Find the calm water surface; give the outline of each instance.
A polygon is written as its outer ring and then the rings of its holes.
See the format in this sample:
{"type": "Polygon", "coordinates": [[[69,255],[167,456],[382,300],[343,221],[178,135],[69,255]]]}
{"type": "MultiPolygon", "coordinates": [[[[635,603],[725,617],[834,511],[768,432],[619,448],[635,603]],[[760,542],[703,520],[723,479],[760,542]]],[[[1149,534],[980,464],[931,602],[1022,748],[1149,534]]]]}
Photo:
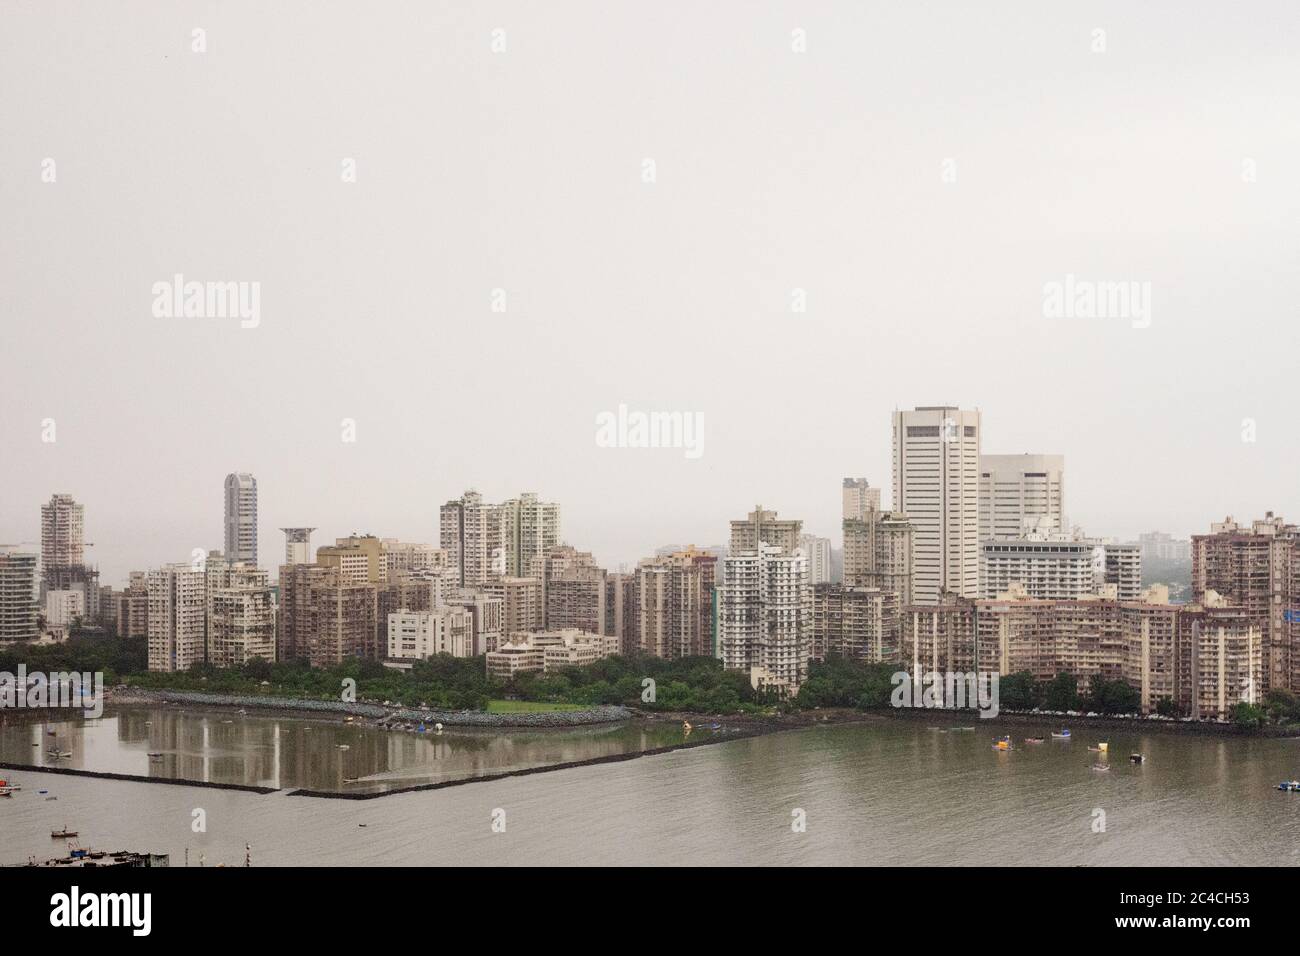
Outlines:
{"type": "MultiPolygon", "coordinates": [[[[250,842],[254,865],[587,864],[990,864],[1131,865],[1300,864],[1300,796],[1272,789],[1279,780],[1300,777],[1300,740],[1254,740],[1076,729],[1073,741],[1026,745],[1022,738],[1049,730],[981,721],[974,732],[939,731],[911,721],[882,720],[866,724],[816,727],[632,760],[358,802],[13,772],[25,790],[0,802],[0,863],[60,854],[63,846],[48,831],[66,825],[80,831],[83,847],[168,851],[173,862],[238,863],[250,842]],[[1109,772],[1093,770],[1100,756],[1086,750],[1101,734],[1110,742],[1109,772]],[[1000,732],[1014,735],[1016,751],[996,754],[989,743],[1000,732]],[[807,832],[791,832],[792,811],[806,811],[807,832]],[[207,833],[191,830],[196,807],[206,813],[207,833]],[[1146,764],[1131,765],[1126,756],[1135,749],[1147,754],[1146,764]],[[491,829],[495,811],[504,811],[505,833],[491,829]],[[1105,812],[1105,832],[1093,832],[1098,810],[1105,812]],[[45,786],[58,801],[36,795],[45,786]]],[[[303,721],[221,716],[170,714],[176,718],[175,766],[240,776],[243,783],[338,778],[379,766],[382,774],[405,774],[442,758],[459,768],[508,765],[515,755],[530,761],[628,745],[643,731],[626,729],[539,741],[496,734],[469,745],[303,721]],[[333,734],[355,734],[360,744],[339,752],[333,734]],[[207,738],[190,724],[207,720],[207,738]]],[[[86,727],[78,759],[143,773],[140,749],[162,749],[144,710],[86,727]]],[[[35,752],[31,728],[0,729],[0,753],[35,752]]]]}

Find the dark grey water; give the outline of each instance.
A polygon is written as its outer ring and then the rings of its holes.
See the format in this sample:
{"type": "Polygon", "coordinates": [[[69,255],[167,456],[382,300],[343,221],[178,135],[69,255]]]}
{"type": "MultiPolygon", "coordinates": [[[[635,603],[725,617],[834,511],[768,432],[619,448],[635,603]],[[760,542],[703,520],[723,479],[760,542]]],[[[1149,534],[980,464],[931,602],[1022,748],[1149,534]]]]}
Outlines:
{"type": "Polygon", "coordinates": [[[1108,731],[1111,771],[1094,771],[1098,756],[1086,749],[1099,735],[1077,727],[1075,740],[1028,746],[1020,741],[1039,730],[980,722],[974,733],[938,732],[918,723],[886,720],[862,725],[815,727],[628,761],[355,802],[19,773],[25,791],[0,802],[0,862],[14,862],[62,851],[48,831],[65,824],[80,830],[83,846],[168,851],[180,866],[188,847],[191,864],[239,863],[250,842],[254,865],[310,863],[346,865],[417,864],[935,864],[1184,865],[1300,863],[1300,795],[1273,790],[1275,782],[1300,776],[1300,741],[1200,737],[1108,731]],[[1017,751],[993,752],[989,739],[1002,731],[1014,734],[1017,751]],[[806,813],[806,833],[791,830],[795,810],[806,813]],[[195,809],[203,809],[207,832],[194,832],[195,809]],[[1131,749],[1148,755],[1143,766],[1127,762],[1131,749]],[[34,791],[47,786],[60,800],[48,803],[34,791]],[[1104,812],[1105,832],[1093,832],[1098,810],[1104,812]],[[504,832],[493,832],[493,816],[506,822],[504,832]]]}

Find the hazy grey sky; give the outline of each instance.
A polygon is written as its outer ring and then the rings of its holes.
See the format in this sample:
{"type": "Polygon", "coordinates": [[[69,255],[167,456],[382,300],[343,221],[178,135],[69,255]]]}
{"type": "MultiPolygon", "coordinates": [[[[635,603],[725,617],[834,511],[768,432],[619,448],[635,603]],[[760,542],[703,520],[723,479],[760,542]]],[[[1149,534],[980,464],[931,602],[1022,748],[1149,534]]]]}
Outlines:
{"type": "Polygon", "coordinates": [[[839,542],[840,478],[862,474],[888,490],[891,409],[948,402],[983,410],[984,451],[1064,453],[1069,517],[1094,534],[1200,530],[1222,515],[1300,514],[1293,410],[1300,320],[1300,23],[1294,3],[1151,3],[35,3],[0,1],[0,542],[37,539],[40,504],[58,490],[85,503],[87,534],[106,581],[221,544],[222,478],[233,469],[259,478],[262,564],[279,563],[282,525],[316,525],[316,543],[353,531],[436,542],[438,505],[472,485],[494,500],[528,489],[562,503],[565,538],[613,566],[668,542],[723,543],[728,521],[760,502],[839,542]],[[1043,285],[1066,277],[1151,283],[1151,322],[1044,318],[1043,285]],[[704,453],[597,447],[595,417],[618,407],[704,414],[704,453]],[[151,287],[181,272],[187,280],[260,282],[260,326],[219,318],[155,318],[151,287]],[[341,419],[356,420],[356,443],[341,442],[341,419]],[[806,290],[807,311],[792,312],[792,289],[806,290]],[[343,159],[356,159],[356,183],[342,182],[343,159]],[[192,52],[193,29],[206,30],[206,53],[192,52]],[[42,442],[42,420],[54,419],[57,441],[42,442]],[[507,292],[507,312],[491,311],[496,288],[507,292]],[[1241,440],[1245,418],[1255,419],[1257,441],[1241,440]]]}

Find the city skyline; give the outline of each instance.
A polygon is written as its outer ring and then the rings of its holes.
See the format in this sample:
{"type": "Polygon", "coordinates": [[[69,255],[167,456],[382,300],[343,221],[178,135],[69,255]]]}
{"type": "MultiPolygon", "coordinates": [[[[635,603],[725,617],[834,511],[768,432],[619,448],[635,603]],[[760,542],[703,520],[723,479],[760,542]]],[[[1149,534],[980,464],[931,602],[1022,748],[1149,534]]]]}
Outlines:
{"type": "Polygon", "coordinates": [[[1300,339],[1291,289],[1300,194],[1297,137],[1278,117],[1300,112],[1295,71],[1275,4],[1251,19],[1202,3],[1196,16],[1105,4],[1094,22],[1028,4],[1014,6],[1016,30],[973,7],[809,10],[779,4],[737,22],[726,6],[694,11],[687,31],[671,15],[588,17],[580,10],[515,8],[501,24],[480,10],[406,8],[381,30],[386,43],[355,50],[352,25],[336,10],[323,11],[307,45],[295,11],[231,9],[207,24],[117,16],[110,7],[50,11],[16,6],[0,39],[0,76],[16,105],[0,148],[0,203],[24,229],[4,246],[0,444],[14,462],[0,506],[1,538],[31,539],[30,507],[62,488],[87,504],[96,537],[124,550],[94,555],[110,581],[158,556],[221,543],[209,509],[215,477],[237,469],[261,476],[259,540],[278,541],[277,526],[319,525],[322,541],[363,529],[434,541],[438,505],[472,486],[496,501],[524,486],[569,505],[565,533],[614,567],[665,541],[719,540],[735,501],[762,501],[802,518],[809,533],[834,536],[839,504],[821,489],[849,474],[889,486],[889,409],[944,402],[982,411],[985,453],[1053,452],[1071,462],[1070,519],[1095,533],[1129,538],[1155,528],[1186,536],[1216,515],[1300,512],[1292,497],[1300,450],[1287,436],[1288,363],[1300,339]],[[179,274],[197,281],[260,282],[260,321],[155,317],[153,285],[179,274]],[[1071,279],[1150,282],[1150,323],[1045,316],[1043,287],[1071,279]],[[623,406],[704,416],[703,453],[597,445],[597,417],[623,406]],[[779,357],[815,388],[763,388],[748,353],[779,357]],[[75,75],[47,69],[59,57],[113,81],[90,93],[75,75]],[[317,100],[334,104],[328,130],[299,104],[317,100]],[[192,26],[207,28],[207,52],[190,52],[192,26]],[[921,59],[896,37],[926,37],[921,59]],[[807,54],[791,51],[793,29],[806,31],[807,54]],[[428,101],[431,84],[465,96],[428,101]],[[624,507],[628,500],[655,501],[655,514],[624,507]],[[496,27],[509,36],[505,53],[491,50],[496,27]],[[1106,52],[1092,50],[1095,27],[1106,29],[1106,52]],[[718,103],[737,105],[732,121],[719,122],[718,103]],[[228,110],[186,109],[219,97],[228,110]],[[419,84],[401,70],[422,63],[419,84]]]}
{"type": "MultiPolygon", "coordinates": [[[[735,500],[727,499],[718,520],[705,529],[686,529],[675,535],[665,532],[638,545],[630,544],[616,532],[621,525],[617,516],[610,521],[592,529],[591,514],[607,514],[602,495],[591,501],[565,501],[561,496],[540,492],[542,496],[565,504],[565,523],[560,542],[582,546],[594,554],[599,565],[613,570],[623,566],[634,568],[637,562],[671,542],[687,542],[706,547],[726,543],[727,509],[735,509],[735,500]],[[574,526],[591,530],[592,536],[608,542],[613,557],[569,532],[574,526]]],[[[170,536],[170,550],[162,556],[130,535],[106,547],[100,546],[89,563],[98,569],[103,583],[125,581],[132,570],[189,559],[194,549],[225,550],[226,517],[223,511],[209,536],[195,535],[183,542],[176,533],[170,536]],[[123,555],[143,555],[129,558],[123,555]]],[[[399,528],[366,521],[360,508],[351,509],[357,516],[357,523],[330,525],[331,515],[301,516],[317,522],[311,529],[321,531],[316,541],[323,543],[357,534],[364,534],[437,544],[442,536],[440,508],[469,491],[479,492],[485,501],[498,500],[479,486],[463,485],[443,496],[432,492],[431,516],[409,519],[399,528]],[[425,532],[407,530],[422,522],[425,532]]],[[[1077,465],[1072,460],[1069,468],[1071,484],[1069,526],[1084,528],[1093,537],[1135,543],[1142,534],[1162,532],[1184,541],[1224,517],[1287,512],[1287,508],[1268,501],[1256,509],[1233,505],[1223,513],[1206,512],[1191,528],[1184,529],[1138,520],[1131,531],[1116,532],[1105,526],[1086,523],[1079,517],[1095,510],[1079,500],[1083,495],[1074,486],[1077,465]]],[[[806,533],[830,539],[836,552],[842,551],[842,500],[837,500],[833,488],[847,480],[844,476],[861,472],[851,469],[828,479],[832,491],[822,487],[819,494],[804,493],[801,498],[818,503],[803,510],[783,502],[778,510],[799,515],[806,533]],[[804,517],[809,512],[833,515],[821,525],[814,525],[804,517]]],[[[289,526],[258,503],[272,485],[261,485],[262,477],[256,470],[241,468],[235,472],[219,468],[226,480],[237,475],[254,479],[254,512],[258,518],[253,541],[270,540],[282,545],[282,530],[289,526]]],[[[40,541],[40,520],[28,520],[27,527],[6,513],[18,510],[12,497],[0,504],[6,514],[0,525],[0,538],[15,542],[40,541]]],[[[125,518],[109,509],[107,521],[92,508],[88,526],[103,541],[113,541],[112,534],[92,529],[120,527],[125,518]]],[[[871,487],[882,495],[881,506],[886,511],[895,510],[892,493],[881,491],[889,487],[891,468],[886,468],[884,477],[865,475],[871,487]]],[[[521,483],[511,476],[494,483],[503,489],[499,500],[509,500],[514,493],[508,489],[521,483]]],[[[988,452],[981,441],[978,459],[1009,459],[1013,453],[988,452]]],[[[896,408],[893,414],[932,408],[945,408],[961,411],[965,406],[923,405],[912,409],[896,408]]],[[[63,490],[53,494],[70,494],[80,507],[86,508],[89,500],[82,493],[63,490]]],[[[298,499],[292,492],[281,489],[270,500],[298,499]]],[[[190,528],[200,523],[182,511],[176,515],[190,528]]],[[[385,495],[374,495],[375,511],[384,512],[385,495]]],[[[631,449],[612,449],[610,453],[635,454],[631,449]]],[[[278,565],[278,561],[267,561],[263,565],[273,571],[278,565]]],[[[980,417],[982,431],[985,420],[980,409],[970,406],[980,417]]],[[[537,487],[523,482],[530,492],[538,493],[537,487]]],[[[1013,455],[1037,455],[1032,451],[1022,451],[1013,455]]],[[[44,491],[43,502],[52,492],[44,491]]],[[[1048,457],[1068,458],[1068,454],[1048,457]]],[[[887,445],[887,458],[893,456],[887,445]]]]}

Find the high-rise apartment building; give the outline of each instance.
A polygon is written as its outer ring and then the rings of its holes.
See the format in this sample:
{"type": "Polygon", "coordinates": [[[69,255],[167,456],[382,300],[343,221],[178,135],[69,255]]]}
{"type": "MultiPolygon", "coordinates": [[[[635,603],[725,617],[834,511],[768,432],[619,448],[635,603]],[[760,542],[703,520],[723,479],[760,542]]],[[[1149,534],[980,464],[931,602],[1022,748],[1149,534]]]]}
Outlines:
{"type": "Polygon", "coordinates": [[[509,500],[498,506],[502,536],[504,540],[507,574],[516,576],[529,575],[534,561],[560,543],[560,507],[557,503],[542,502],[536,493],[523,493],[517,498],[509,500]]]}
{"type": "Polygon", "coordinates": [[[538,577],[523,577],[505,576],[490,581],[482,588],[487,594],[499,598],[502,603],[502,628],[505,641],[513,640],[516,634],[543,630],[545,611],[542,580],[538,577]]]}
{"type": "Polygon", "coordinates": [[[205,581],[207,610],[206,629],[207,662],[218,667],[241,666],[254,659],[272,662],[276,660],[276,626],[275,607],[267,572],[245,562],[231,562],[221,555],[209,553],[205,566],[205,581]]]}
{"type": "Polygon", "coordinates": [[[787,550],[776,544],[764,544],[759,548],[732,553],[725,561],[724,581],[719,587],[719,653],[725,668],[745,670],[755,688],[772,688],[795,695],[806,678],[812,638],[812,594],[808,583],[807,558],[795,549],[787,550]]]}
{"type": "Polygon", "coordinates": [[[41,507],[41,567],[43,577],[47,579],[63,570],[84,565],[84,507],[67,494],[54,494],[48,503],[41,507]]]}
{"type": "Polygon", "coordinates": [[[823,583],[828,583],[831,579],[831,539],[808,534],[800,534],[799,539],[799,547],[803,549],[808,558],[810,583],[814,586],[823,583]]]}
{"type": "Polygon", "coordinates": [[[206,660],[206,574],[203,568],[187,563],[175,563],[148,572],[146,576],[148,599],[148,667],[149,671],[180,672],[206,660]]]}
{"type": "Polygon", "coordinates": [[[760,545],[775,546],[786,552],[792,552],[798,547],[802,524],[802,520],[792,519],[779,520],[776,511],[765,510],[759,505],[743,520],[732,520],[729,554],[758,551],[760,545]]]}
{"type": "Polygon", "coordinates": [[[1184,539],[1176,539],[1167,533],[1159,532],[1151,532],[1138,535],[1138,543],[1140,547],[1142,560],[1146,562],[1191,562],[1191,541],[1184,539]]]}
{"type": "MultiPolygon", "coordinates": [[[[75,591],[80,593],[81,617],[96,618],[100,615],[98,572],[85,564],[84,519],[84,507],[67,494],[55,494],[41,509],[41,544],[40,603],[44,607],[49,591],[75,591]]],[[[61,607],[77,599],[64,596],[55,600],[61,607]]]]}
{"type": "Polygon", "coordinates": [[[893,413],[893,507],[907,516],[913,528],[913,600],[920,604],[935,604],[943,591],[973,598],[979,591],[979,499],[980,413],[947,406],[931,406],[893,413]]]}
{"type": "Polygon", "coordinates": [[[130,572],[128,586],[115,595],[116,611],[116,629],[119,636],[125,638],[148,638],[148,590],[146,572],[130,572]]]}
{"type": "Polygon", "coordinates": [[[714,589],[716,585],[717,557],[711,553],[699,550],[692,545],[670,555],[644,560],[638,565],[636,594],[638,603],[637,648],[645,654],[668,659],[696,656],[713,656],[715,652],[713,620],[714,589]]]}
{"type": "Polygon", "coordinates": [[[868,511],[881,511],[881,490],[870,486],[866,478],[851,478],[845,477],[842,484],[842,520],[865,520],[868,511]]]}
{"type": "Polygon", "coordinates": [[[317,550],[316,564],[338,569],[343,582],[378,585],[387,581],[387,564],[382,540],[372,535],[354,535],[344,538],[338,538],[333,546],[323,546],[317,550]]]}
{"type": "Polygon", "coordinates": [[[37,554],[5,548],[0,550],[0,642],[33,641],[38,638],[38,611],[36,591],[37,554]]]}
{"type": "Polygon", "coordinates": [[[543,592],[544,626],[547,630],[575,629],[592,633],[606,634],[606,571],[598,566],[589,552],[581,552],[567,545],[555,545],[530,561],[528,567],[529,576],[541,579],[543,592]]]}
{"type": "Polygon", "coordinates": [[[352,657],[377,658],[382,655],[378,625],[378,586],[366,581],[348,577],[341,567],[310,564],[280,567],[280,606],[278,622],[278,656],[280,660],[302,659],[316,667],[330,667],[352,657]]]}
{"type": "Polygon", "coordinates": [[[1064,456],[1035,454],[984,455],[979,456],[979,541],[1020,538],[1031,531],[1049,534],[1060,534],[1067,532],[1064,501],[1064,456]]]}
{"type": "Polygon", "coordinates": [[[501,507],[485,503],[478,492],[469,489],[461,498],[447,502],[440,508],[440,542],[459,585],[463,587],[482,587],[490,578],[504,576],[507,572],[506,542],[502,526],[501,507]]]}
{"type": "Polygon", "coordinates": [[[305,564],[312,563],[312,555],[310,545],[311,534],[316,528],[301,527],[281,529],[285,536],[285,565],[305,564]]]}
{"type": "Polygon", "coordinates": [[[1155,712],[1162,700],[1171,702],[1183,716],[1226,718],[1236,703],[1258,701],[1262,659],[1260,635],[1243,608],[1230,606],[1211,590],[1202,605],[1169,605],[1167,588],[1151,588],[1137,602],[1094,597],[1062,601],[1034,600],[1018,588],[996,600],[971,600],[949,595],[938,605],[917,605],[905,611],[901,659],[912,674],[967,672],[1027,673],[1041,683],[1063,673],[1076,677],[1080,694],[1090,693],[1095,679],[1123,680],[1137,691],[1141,712],[1155,712]]]}
{"type": "Polygon", "coordinates": [[[631,654],[640,649],[640,628],[639,573],[619,571],[606,573],[606,626],[602,632],[619,638],[620,653],[631,654]]]}
{"type": "Polygon", "coordinates": [[[1262,689],[1300,690],[1300,528],[1270,513],[1248,526],[1238,524],[1230,517],[1211,526],[1211,533],[1191,536],[1193,600],[1200,603],[1208,591],[1215,591],[1230,605],[1244,608],[1250,624],[1262,635],[1264,662],[1262,689]]]}
{"type": "Polygon", "coordinates": [[[813,586],[813,618],[811,652],[812,659],[821,660],[835,656],[876,663],[898,659],[899,607],[894,593],[876,588],[826,583],[813,586]]]}
{"type": "Polygon", "coordinates": [[[862,518],[846,518],[843,523],[844,584],[886,590],[896,595],[896,607],[900,609],[912,603],[913,559],[913,527],[907,517],[900,513],[869,509],[862,518]]]}
{"type": "Polygon", "coordinates": [[[253,475],[246,473],[231,473],[226,476],[224,487],[224,553],[230,560],[248,563],[256,566],[258,558],[258,546],[257,483],[253,475]]]}

